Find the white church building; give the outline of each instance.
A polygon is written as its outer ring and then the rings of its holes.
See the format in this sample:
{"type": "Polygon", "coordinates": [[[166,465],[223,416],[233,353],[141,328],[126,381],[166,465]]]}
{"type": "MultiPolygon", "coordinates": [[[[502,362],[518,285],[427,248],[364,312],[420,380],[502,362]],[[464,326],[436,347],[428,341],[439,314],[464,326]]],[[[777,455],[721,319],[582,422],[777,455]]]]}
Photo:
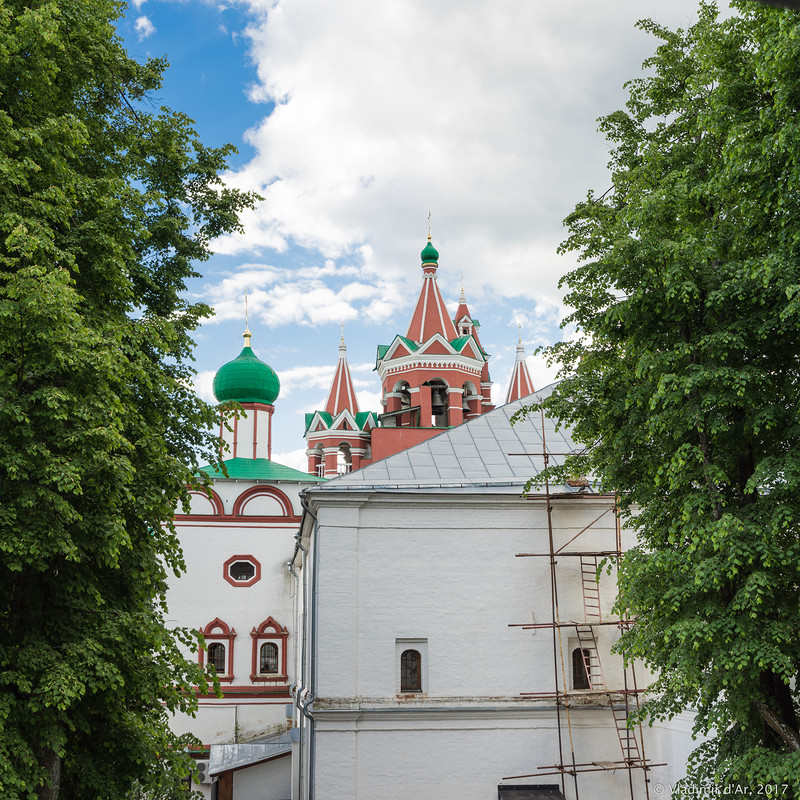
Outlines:
{"type": "Polygon", "coordinates": [[[536,412],[512,426],[512,415],[535,395],[498,408],[401,453],[305,491],[305,511],[294,562],[301,587],[297,621],[299,663],[296,722],[300,730],[293,797],[325,800],[367,797],[391,800],[417,796],[480,800],[563,797],[647,798],[646,780],[665,785],[679,778],[691,743],[685,731],[690,720],[677,720],[667,729],[627,729],[625,722],[647,677],[623,672],[621,659],[610,652],[622,625],[609,614],[616,590],[613,573],[596,580],[598,562],[628,545],[632,534],[618,531],[613,496],[596,494],[586,480],[522,493],[527,480],[542,471],[545,452],[552,464],[576,447],[566,434],[536,412]]]}
{"type": "Polygon", "coordinates": [[[513,413],[548,393],[535,395],[520,342],[506,404],[495,410],[485,398],[489,362],[462,294],[455,320],[445,319],[436,277],[438,254],[429,241],[422,253],[423,287],[402,352],[378,348],[384,395],[383,415],[357,409],[343,345],[325,411],[308,416],[309,474],[271,461],[270,429],[280,386],[276,373],[251,350],[249,331],[241,354],[218,371],[213,388],[219,402],[236,400],[245,411],[219,430],[228,447],[224,473],[206,467],[213,489],[193,495],[190,513],[175,515],[188,570],[168,591],[171,620],[204,633],[206,647],[191,656],[215,666],[224,696],[202,695],[197,718],[175,717],[174,729],[193,732],[203,743],[199,789],[211,800],[393,800],[429,796],[451,800],[543,800],[547,798],[649,798],[652,787],[676,782],[692,749],[690,716],[644,730],[626,725],[649,676],[628,668],[610,651],[627,621],[609,615],[615,593],[614,558],[633,542],[633,533],[619,529],[613,496],[596,493],[589,479],[524,491],[529,479],[576,448],[567,433],[537,411],[512,425],[513,413]],[[605,558],[612,569],[596,577],[605,558]]]}

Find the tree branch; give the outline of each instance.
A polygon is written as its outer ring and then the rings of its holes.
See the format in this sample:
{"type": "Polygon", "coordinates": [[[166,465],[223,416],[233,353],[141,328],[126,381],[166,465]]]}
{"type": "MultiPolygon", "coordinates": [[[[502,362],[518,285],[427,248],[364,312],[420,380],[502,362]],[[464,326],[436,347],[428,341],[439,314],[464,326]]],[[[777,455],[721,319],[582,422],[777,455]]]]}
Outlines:
{"type": "Polygon", "coordinates": [[[800,752],[800,734],[775,714],[766,704],[761,701],[753,701],[753,706],[770,726],[791,749],[796,752],[800,752]]]}

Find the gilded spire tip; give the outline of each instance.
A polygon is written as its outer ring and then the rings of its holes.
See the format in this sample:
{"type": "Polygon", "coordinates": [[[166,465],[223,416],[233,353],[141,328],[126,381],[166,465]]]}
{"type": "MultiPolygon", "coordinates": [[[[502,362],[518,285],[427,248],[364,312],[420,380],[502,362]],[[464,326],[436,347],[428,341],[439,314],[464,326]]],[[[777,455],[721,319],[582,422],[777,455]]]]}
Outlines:
{"type": "Polygon", "coordinates": [[[250,338],[253,336],[249,329],[248,306],[247,289],[245,289],[244,297],[245,309],[245,330],[243,334],[243,338],[245,339],[245,347],[250,347],[250,338]]]}

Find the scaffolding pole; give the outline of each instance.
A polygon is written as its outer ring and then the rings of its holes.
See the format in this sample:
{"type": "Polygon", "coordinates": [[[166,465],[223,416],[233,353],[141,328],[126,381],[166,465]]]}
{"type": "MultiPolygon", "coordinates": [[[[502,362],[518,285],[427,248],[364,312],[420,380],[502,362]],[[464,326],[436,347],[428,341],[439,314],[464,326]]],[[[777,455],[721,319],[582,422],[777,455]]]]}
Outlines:
{"type": "Polygon", "coordinates": [[[597,643],[596,628],[612,625],[622,630],[635,622],[626,616],[616,619],[603,619],[600,599],[598,576],[603,560],[614,559],[617,563],[623,554],[618,496],[611,497],[612,506],[604,511],[557,549],[555,543],[552,500],[585,495],[581,492],[552,494],[546,472],[552,455],[572,455],[568,453],[548,453],[545,435],[544,409],[540,406],[542,441],[542,455],[545,470],[544,493],[546,507],[549,548],[547,553],[517,553],[516,557],[548,557],[550,569],[551,623],[513,623],[508,627],[519,627],[525,630],[552,629],[555,692],[520,692],[521,696],[554,698],[556,702],[556,718],[558,734],[559,764],[538,767],[539,771],[525,775],[509,776],[502,780],[557,775],[561,778],[561,790],[565,793],[565,778],[571,775],[576,800],[580,799],[578,775],[589,772],[627,770],[630,799],[635,800],[634,771],[642,771],[646,800],[650,797],[648,771],[653,767],[666,764],[653,764],[645,757],[643,733],[640,720],[630,724],[630,715],[639,709],[639,693],[634,664],[630,665],[632,687],[628,679],[629,666],[623,663],[623,689],[609,689],[604,675],[597,643]],[[601,761],[577,762],[570,709],[581,706],[574,700],[605,697],[612,714],[622,756],[620,761],[601,761]],[[559,608],[557,564],[559,557],[578,558],[584,620],[561,621],[559,608]],[[615,548],[607,550],[564,551],[567,547],[593,527],[609,512],[615,516],[615,548]],[[585,680],[588,688],[570,691],[565,664],[564,648],[561,632],[566,627],[574,628],[580,651],[585,680]],[[566,724],[570,749],[570,763],[564,763],[563,729],[566,724]],[[559,662],[562,689],[559,685],[559,662]]]}

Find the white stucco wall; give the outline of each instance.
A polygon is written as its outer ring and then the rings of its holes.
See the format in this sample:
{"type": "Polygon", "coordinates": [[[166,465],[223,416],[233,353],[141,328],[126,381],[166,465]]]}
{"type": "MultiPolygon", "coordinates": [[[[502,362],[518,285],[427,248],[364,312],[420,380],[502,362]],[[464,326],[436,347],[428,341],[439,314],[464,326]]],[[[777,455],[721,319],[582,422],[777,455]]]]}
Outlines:
{"type": "MultiPolygon", "coordinates": [[[[167,597],[170,624],[198,629],[219,618],[237,633],[233,643],[233,681],[222,683],[226,698],[200,698],[200,709],[196,718],[181,716],[174,718],[172,728],[179,732],[193,732],[205,744],[240,741],[286,729],[285,705],[291,701],[285,690],[278,696],[270,696],[263,689],[289,686],[294,679],[295,667],[293,643],[294,583],[288,567],[294,548],[301,484],[230,480],[216,480],[213,487],[222,504],[224,515],[215,514],[215,505],[203,496],[193,496],[192,515],[176,517],[176,523],[186,562],[186,573],[170,583],[167,597]],[[252,631],[269,617],[288,629],[286,679],[272,684],[251,680],[253,645],[252,631]],[[232,585],[224,577],[224,563],[236,555],[253,556],[261,565],[261,578],[251,586],[232,585]],[[238,497],[258,486],[276,486],[290,503],[290,516],[284,521],[248,520],[248,516],[285,516],[279,502],[271,496],[256,496],[243,507],[244,515],[231,518],[238,497]]],[[[197,660],[197,651],[186,654],[188,659],[197,660]]],[[[227,649],[229,641],[220,639],[227,649]]]]}
{"type": "Polygon", "coordinates": [[[250,767],[238,770],[233,773],[233,794],[234,800],[291,800],[291,757],[289,755],[250,767]]]}
{"type": "MultiPolygon", "coordinates": [[[[502,777],[542,772],[536,767],[571,761],[569,728],[577,762],[619,761],[623,756],[609,706],[573,709],[568,726],[562,710],[562,752],[559,756],[553,698],[522,695],[555,691],[554,666],[570,683],[571,648],[578,646],[574,628],[560,628],[565,670],[554,656],[553,627],[530,631],[510,624],[553,622],[547,516],[544,501],[510,496],[353,493],[332,497],[321,491],[315,544],[319,549],[316,716],[316,798],[328,800],[363,797],[397,798],[435,793],[437,797],[465,800],[494,800],[502,777]],[[398,695],[398,640],[421,642],[424,674],[422,694],[398,695]],[[540,553],[535,557],[516,557],[520,553],[540,553]]],[[[616,549],[616,527],[608,497],[553,500],[553,546],[568,552],[616,549]]],[[[562,623],[585,620],[579,558],[561,554],[557,559],[558,617],[562,623]]],[[[620,632],[615,625],[595,629],[607,687],[623,688],[621,660],[609,653],[620,632]]],[[[629,797],[627,770],[583,775],[581,786],[593,788],[594,796],[629,797]]],[[[614,577],[603,575],[600,585],[602,610],[608,617],[615,592],[614,577]]],[[[633,772],[637,798],[645,796],[641,772],[633,772]]],[[[558,777],[524,779],[516,782],[559,783],[558,777]]],[[[575,796],[568,781],[565,796],[575,796]]],[[[606,702],[587,698],[586,704],[606,702]]]]}
{"type": "MultiPolygon", "coordinates": [[[[500,502],[482,497],[453,504],[423,500],[375,502],[363,507],[348,502],[326,507],[317,536],[320,549],[318,697],[325,698],[393,698],[395,694],[395,639],[427,639],[429,674],[423,678],[428,697],[518,697],[521,691],[553,691],[552,630],[529,631],[508,626],[515,623],[552,622],[549,558],[517,558],[515,554],[548,552],[547,519],[541,504],[521,500],[500,502]],[[336,660],[325,657],[334,651],[340,655],[336,660]]],[[[578,558],[563,556],[558,559],[559,616],[562,622],[583,619],[578,558]]],[[[585,501],[576,509],[560,508],[556,548],[576,534],[609,505],[585,501]]],[[[571,550],[615,547],[614,516],[607,515],[597,532],[585,533],[571,550]]],[[[616,626],[598,629],[599,651],[605,654],[620,634],[616,626]]],[[[608,686],[622,686],[622,676],[611,658],[602,658],[608,686]]],[[[609,611],[614,591],[613,576],[600,581],[605,608],[609,611]]],[[[565,652],[575,630],[563,627],[561,634],[565,652]]]]}

